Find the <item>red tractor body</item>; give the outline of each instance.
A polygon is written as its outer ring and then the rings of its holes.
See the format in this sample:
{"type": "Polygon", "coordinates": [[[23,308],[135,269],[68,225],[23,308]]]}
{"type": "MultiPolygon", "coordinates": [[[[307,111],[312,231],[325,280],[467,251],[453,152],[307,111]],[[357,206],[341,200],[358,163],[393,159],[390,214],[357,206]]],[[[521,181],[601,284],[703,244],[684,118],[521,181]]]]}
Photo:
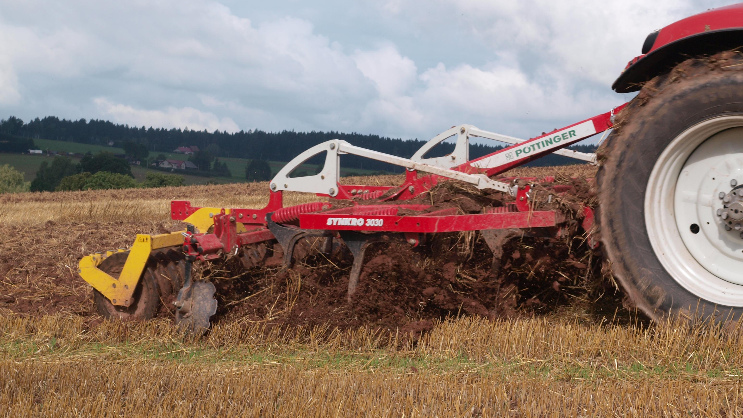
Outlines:
{"type": "Polygon", "coordinates": [[[667,71],[676,64],[691,56],[704,55],[712,55],[719,52],[743,46],[743,3],[710,10],[678,21],[648,35],[642,49],[642,54],[632,59],[611,87],[620,94],[639,90],[643,83],[667,71]]]}

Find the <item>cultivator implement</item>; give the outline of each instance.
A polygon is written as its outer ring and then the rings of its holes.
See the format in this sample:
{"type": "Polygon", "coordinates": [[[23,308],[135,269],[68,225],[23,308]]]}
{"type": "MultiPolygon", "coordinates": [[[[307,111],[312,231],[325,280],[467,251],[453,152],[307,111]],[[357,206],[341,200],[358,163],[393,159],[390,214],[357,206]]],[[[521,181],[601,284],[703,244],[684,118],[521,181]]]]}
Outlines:
{"type": "MultiPolygon", "coordinates": [[[[349,303],[355,292],[363,265],[365,250],[373,243],[394,239],[416,246],[426,242],[428,235],[482,230],[494,254],[502,254],[502,246],[515,229],[531,230],[544,229],[544,233],[559,234],[561,225],[575,216],[561,212],[553,202],[570,187],[542,182],[538,194],[533,184],[536,179],[495,179],[490,177],[556,150],[563,155],[587,161],[595,161],[595,155],[561,149],[612,127],[611,117],[619,109],[526,141],[487,132],[468,125],[452,128],[428,142],[410,160],[352,146],[341,139],[324,142],[301,154],[280,171],[270,183],[269,205],[261,209],[194,207],[188,201],[172,201],[171,217],[190,226],[186,230],[162,235],[138,235],[128,252],[96,254],[85,257],[80,261],[80,274],[95,290],[101,311],[120,317],[148,317],[155,314],[158,299],[172,303],[177,321],[194,330],[205,330],[216,309],[215,287],[192,279],[192,263],[227,263],[229,259],[237,260],[243,269],[259,266],[270,256],[279,258],[286,268],[293,266],[296,243],[309,239],[322,240],[319,250],[328,254],[342,242],[353,257],[347,296],[349,303]],[[351,154],[406,167],[406,181],[400,186],[339,185],[340,156],[351,154]],[[487,204],[462,207],[454,203],[431,203],[431,191],[452,182],[481,191],[489,196],[487,204]],[[480,159],[469,160],[467,153],[471,137],[487,138],[514,144],[480,159]],[[292,172],[305,161],[322,153],[326,154],[324,168],[314,176],[291,177],[292,172]],[[285,207],[282,199],[284,191],[314,193],[328,200],[285,207]],[[443,157],[426,158],[426,154],[442,141],[456,136],[455,152],[443,157]],[[141,278],[158,291],[136,290],[141,278]],[[122,254],[129,254],[124,263],[105,263],[110,257],[123,258],[122,254]],[[140,304],[153,305],[146,309],[140,304]]],[[[592,209],[587,208],[578,212],[579,218],[592,209]]]]}
{"type": "Polygon", "coordinates": [[[618,91],[632,91],[639,84],[651,79],[635,100],[594,117],[527,140],[487,132],[470,125],[455,126],[434,137],[408,159],[357,147],[338,139],[316,145],[289,162],[269,183],[269,203],[262,209],[194,207],[187,201],[172,201],[171,217],[188,225],[183,231],[160,235],[138,235],[130,250],[89,255],[80,261],[80,274],[93,288],[99,311],[109,317],[146,319],[155,315],[159,309],[169,310],[181,326],[197,333],[206,331],[216,310],[215,287],[209,280],[219,280],[218,275],[193,273],[228,269],[233,273],[268,266],[290,267],[310,250],[326,256],[344,254],[353,258],[348,278],[347,302],[354,300],[364,268],[365,252],[374,245],[396,242],[412,247],[428,245],[437,235],[479,233],[492,254],[492,270],[502,270],[504,248],[513,237],[565,237],[581,233],[591,249],[599,245],[594,219],[601,221],[601,236],[613,270],[632,301],[654,319],[670,313],[689,313],[695,305],[711,316],[725,310],[736,319],[743,310],[743,232],[738,212],[743,174],[743,100],[743,59],[738,51],[721,52],[743,40],[743,5],[704,12],[651,34],[641,56],[633,59],[613,87],[618,91]],[[552,153],[599,165],[598,193],[601,209],[597,218],[595,200],[575,192],[575,183],[550,179],[502,177],[506,171],[552,153]],[[339,185],[340,160],[343,155],[354,155],[406,168],[406,178],[400,186],[339,185]],[[565,147],[614,128],[603,144],[600,163],[595,155],[573,151],[565,147]],[[476,137],[510,145],[481,158],[469,159],[469,141],[476,137]],[[283,205],[283,191],[315,193],[321,201],[291,206],[283,205]],[[301,163],[324,156],[324,165],[316,175],[294,176],[301,163]],[[445,140],[454,140],[454,151],[443,157],[426,157],[445,140]],[[700,50],[718,54],[710,58],[689,58],[688,52],[700,50]]]}

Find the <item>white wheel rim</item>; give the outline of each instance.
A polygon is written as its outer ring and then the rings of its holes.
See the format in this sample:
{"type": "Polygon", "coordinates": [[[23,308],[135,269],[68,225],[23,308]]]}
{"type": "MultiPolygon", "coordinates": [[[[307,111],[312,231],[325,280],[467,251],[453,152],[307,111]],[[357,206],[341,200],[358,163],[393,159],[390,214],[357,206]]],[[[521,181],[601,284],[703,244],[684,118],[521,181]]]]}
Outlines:
{"type": "Polygon", "coordinates": [[[682,286],[693,294],[714,304],[729,306],[743,306],[743,239],[738,231],[726,231],[716,212],[723,205],[718,196],[720,192],[729,193],[732,189],[731,180],[736,179],[739,184],[743,183],[743,116],[729,116],[707,120],[686,130],[669,144],[656,162],[648,181],[644,206],[646,228],[653,250],[666,271],[682,286]]]}

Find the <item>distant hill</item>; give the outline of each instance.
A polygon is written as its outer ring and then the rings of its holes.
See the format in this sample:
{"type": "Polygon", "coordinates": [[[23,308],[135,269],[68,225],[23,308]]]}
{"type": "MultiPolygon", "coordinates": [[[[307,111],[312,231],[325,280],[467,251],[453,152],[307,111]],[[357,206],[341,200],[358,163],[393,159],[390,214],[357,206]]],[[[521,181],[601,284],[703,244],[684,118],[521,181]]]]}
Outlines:
{"type": "MultiPolygon", "coordinates": [[[[103,146],[123,147],[125,143],[132,142],[143,146],[150,152],[170,153],[179,148],[195,146],[217,157],[255,159],[275,161],[288,161],[312,146],[331,139],[343,139],[354,145],[402,157],[411,157],[426,141],[399,139],[354,133],[328,132],[315,131],[307,132],[284,131],[278,132],[267,132],[259,130],[240,131],[235,133],[199,131],[184,129],[173,129],[134,127],[101,120],[68,120],[50,116],[25,122],[13,116],[0,122],[0,132],[5,138],[28,139],[40,138],[103,146]]],[[[400,172],[401,168],[353,156],[343,156],[343,167],[377,171],[400,172]]],[[[552,154],[529,164],[535,166],[574,164],[574,160],[552,154]]],[[[470,144],[470,158],[476,158],[494,152],[503,147],[470,144]]],[[[443,143],[428,156],[445,155],[453,150],[453,144],[443,143]]],[[[591,153],[594,148],[586,145],[572,148],[591,153]]],[[[34,143],[24,142],[23,147],[34,143]]],[[[322,163],[319,161],[309,161],[309,163],[322,163]]]]}

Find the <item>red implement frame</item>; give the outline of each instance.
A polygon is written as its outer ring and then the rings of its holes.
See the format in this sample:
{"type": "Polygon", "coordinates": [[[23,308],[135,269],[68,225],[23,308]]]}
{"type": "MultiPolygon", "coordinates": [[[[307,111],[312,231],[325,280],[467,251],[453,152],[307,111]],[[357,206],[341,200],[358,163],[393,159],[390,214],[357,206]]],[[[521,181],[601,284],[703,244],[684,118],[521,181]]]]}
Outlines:
{"type": "MultiPolygon", "coordinates": [[[[455,207],[432,211],[429,205],[398,204],[394,202],[409,200],[429,190],[447,177],[429,174],[419,177],[418,172],[409,170],[404,183],[399,187],[338,185],[338,195],[331,200],[353,201],[353,206],[333,207],[333,203],[320,202],[284,207],[282,191],[271,191],[268,205],[261,209],[231,209],[227,216],[224,209],[214,216],[215,229],[213,234],[187,234],[184,244],[187,253],[201,259],[211,259],[221,252],[231,252],[243,245],[274,239],[274,234],[268,229],[270,216],[271,223],[285,224],[292,231],[355,231],[404,233],[406,237],[412,234],[504,229],[553,227],[562,221],[562,214],[554,211],[535,211],[530,208],[529,198],[530,186],[517,188],[514,202],[502,207],[485,208],[480,214],[461,214],[455,207]],[[380,197],[386,193],[386,197],[378,204],[364,204],[367,200],[380,197]],[[250,231],[237,234],[236,223],[241,223],[250,231]]],[[[484,174],[490,177],[522,165],[540,157],[612,128],[614,115],[626,105],[621,105],[611,111],[508,147],[491,154],[467,162],[452,169],[470,174],[484,174]],[[574,127],[581,128],[582,135],[572,135],[574,127]]],[[[171,216],[173,220],[183,220],[200,209],[185,201],[172,201],[171,216]]],[[[593,212],[587,208],[585,223],[590,226],[593,212]]]]}

